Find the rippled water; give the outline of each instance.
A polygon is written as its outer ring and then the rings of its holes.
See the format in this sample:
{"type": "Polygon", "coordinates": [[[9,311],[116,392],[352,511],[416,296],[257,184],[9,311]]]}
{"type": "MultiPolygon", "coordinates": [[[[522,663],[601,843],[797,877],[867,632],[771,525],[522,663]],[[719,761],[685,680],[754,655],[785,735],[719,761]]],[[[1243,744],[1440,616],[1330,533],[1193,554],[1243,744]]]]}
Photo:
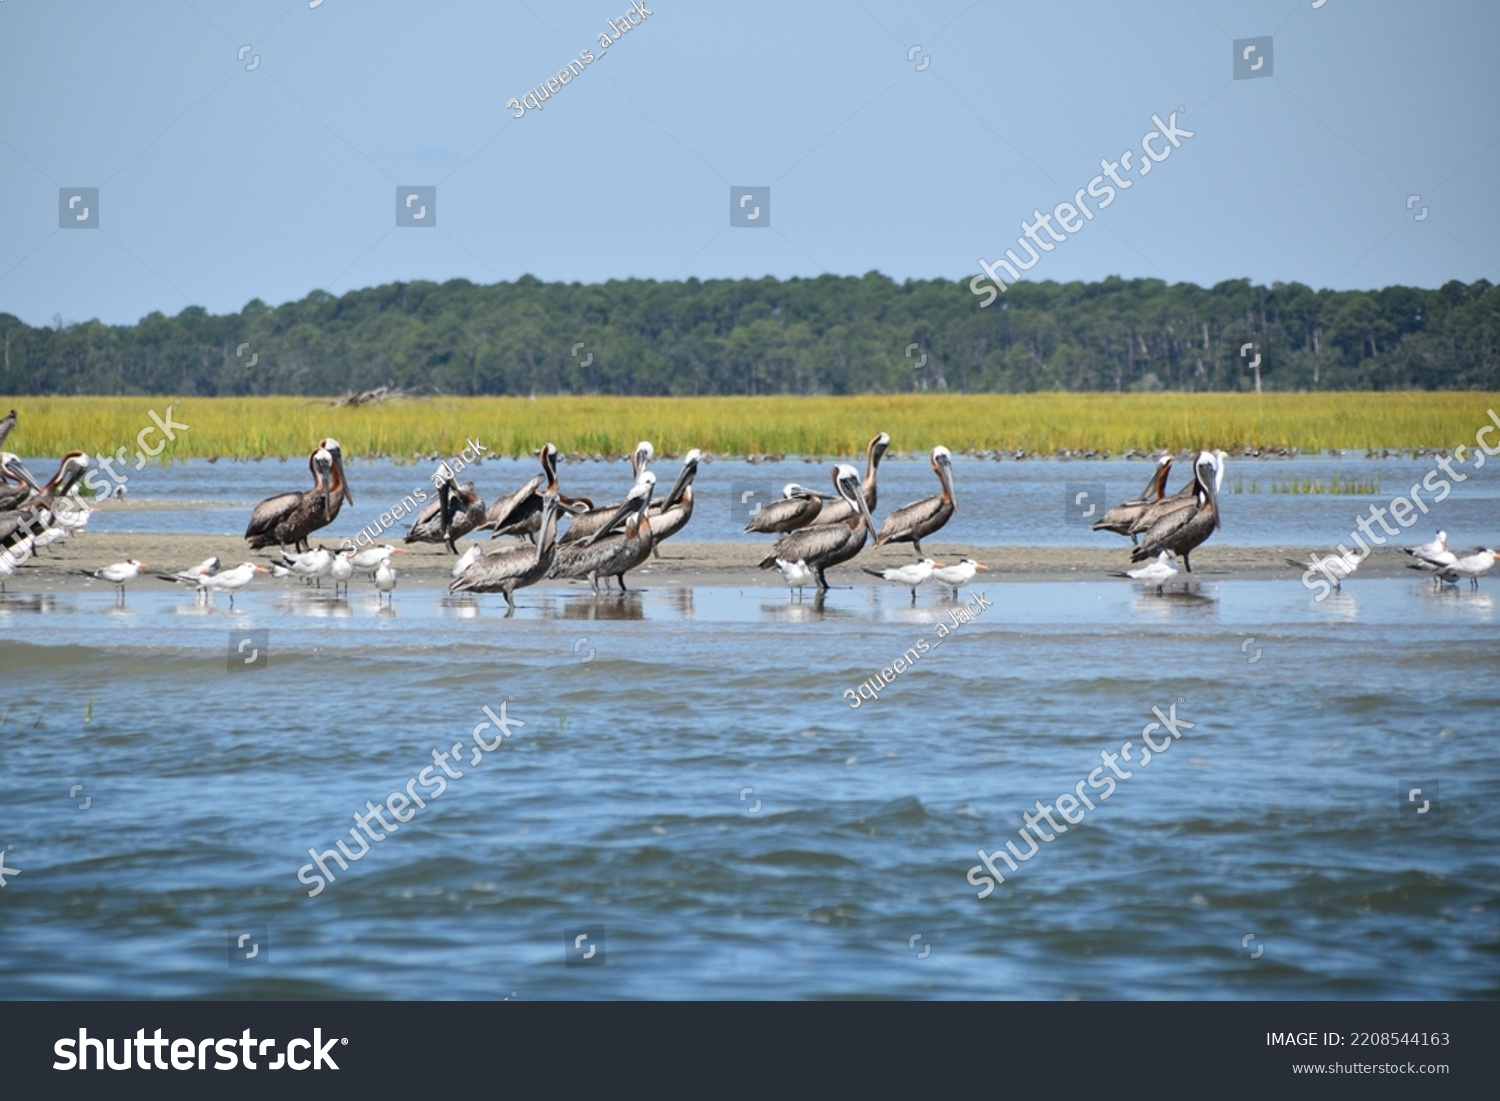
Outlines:
{"type": "Polygon", "coordinates": [[[1356,581],[1320,605],[1294,580],[1180,583],[1162,596],[1124,583],[985,583],[986,606],[935,645],[959,604],[924,589],[915,608],[892,589],[843,590],[798,604],[777,588],[665,587],[597,602],[575,589],[528,590],[510,621],[498,597],[455,603],[440,591],[403,587],[385,612],[362,590],[346,602],[265,587],[207,608],[187,593],[132,590],[123,609],[98,590],[0,597],[0,663],[4,684],[1,853],[14,874],[0,893],[0,997],[735,998],[800,997],[1494,997],[1500,994],[1500,770],[1496,761],[1500,658],[1491,588],[1435,591],[1423,579],[1356,581]],[[1021,813],[1074,787],[1169,705],[1194,726],[982,901],[965,873],[1022,827],[1021,813]],[[446,749],[502,705],[522,726],[407,821],[312,898],[297,870],[353,826],[353,814],[403,788],[446,749]],[[842,696],[921,641],[928,652],[857,710],[842,696]],[[603,962],[568,967],[565,932],[603,927],[603,962]],[[248,669],[234,643],[244,629],[267,630],[248,669]],[[256,958],[229,962],[245,931],[256,958]],[[1438,795],[1425,816],[1403,794],[1438,795]]]}
{"type": "MultiPolygon", "coordinates": [[[[1118,545],[1117,537],[1089,531],[1092,516],[1140,493],[1153,467],[1149,461],[988,461],[958,457],[954,462],[958,512],[939,539],[974,545],[1118,545]]],[[[1353,524],[1373,504],[1387,505],[1436,468],[1432,458],[1375,460],[1326,457],[1228,461],[1222,502],[1225,525],[1215,542],[1246,546],[1297,544],[1327,547],[1348,539],[1353,524]],[[1305,481],[1328,489],[1336,478],[1362,489],[1358,494],[1285,493],[1305,481]]],[[[91,531],[243,533],[251,505],[269,495],[311,485],[304,463],[275,461],[239,463],[195,461],[128,472],[130,495],[179,507],[119,510],[106,505],[90,523],[91,531]]],[[[789,481],[831,494],[830,463],[721,461],[703,464],[697,477],[695,514],[684,538],[708,542],[739,541],[750,513],[777,497],[789,481]]],[[[1491,468],[1473,471],[1411,528],[1412,543],[1426,542],[1437,527],[1446,527],[1462,547],[1500,545],[1500,487],[1491,468]]],[[[331,546],[350,538],[423,484],[436,464],[404,465],[383,461],[350,461],[346,472],[357,499],[319,537],[331,546]]],[[[927,461],[888,460],[880,466],[877,524],[889,510],[939,492],[927,461]]],[[[564,491],[604,502],[621,499],[630,482],[626,463],[585,462],[564,464],[559,475],[564,491]]],[[[462,472],[487,502],[512,492],[538,473],[535,460],[490,460],[462,472]]],[[[663,459],[655,463],[662,495],[676,475],[678,463],[663,459]]],[[[1172,492],[1190,478],[1186,463],[1177,463],[1168,482],[1172,492]]],[[[402,521],[386,537],[402,536],[410,521],[402,521]]],[[[37,459],[31,469],[50,470],[49,461],[37,459]]]]}

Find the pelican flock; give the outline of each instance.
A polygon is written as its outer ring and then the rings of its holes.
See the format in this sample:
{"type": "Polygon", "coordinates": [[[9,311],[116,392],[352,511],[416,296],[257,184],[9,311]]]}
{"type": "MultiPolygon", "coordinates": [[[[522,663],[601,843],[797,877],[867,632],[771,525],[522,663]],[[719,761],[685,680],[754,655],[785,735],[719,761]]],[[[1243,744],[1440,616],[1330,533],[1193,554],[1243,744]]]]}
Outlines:
{"type": "Polygon", "coordinates": [[[770,569],[780,560],[805,562],[812,571],[820,590],[826,591],[830,588],[825,575],[826,569],[855,557],[863,548],[873,525],[857,470],[848,464],[839,464],[833,470],[833,482],[836,490],[849,507],[848,520],[831,523],[821,523],[786,534],[774,545],[770,554],[758,564],[761,569],[770,569]]]}
{"type": "MultiPolygon", "coordinates": [[[[445,463],[433,480],[438,496],[414,516],[403,542],[440,545],[456,556],[446,588],[455,595],[500,593],[513,615],[516,592],[548,581],[587,582],[597,600],[613,590],[627,594],[626,575],[661,558],[661,544],[688,528],[694,518],[696,478],[707,459],[698,448],[687,451],[665,495],[659,495],[655,445],[642,439],[629,454],[631,480],[618,500],[606,505],[562,492],[558,478],[559,449],[550,441],[536,451],[541,473],[487,505],[474,481],[459,483],[445,463]],[[464,537],[514,537],[518,542],[484,553],[485,542],[459,548],[464,537]]],[[[955,596],[988,566],[969,556],[947,565],[925,553],[922,543],[948,528],[957,514],[953,454],[941,443],[927,452],[938,492],[889,511],[877,526],[879,468],[893,437],[881,430],[868,438],[863,472],[845,461],[831,466],[832,493],[793,482],[748,518],[744,533],[777,537],[758,559],[760,570],[777,569],[790,592],[815,584],[819,600],[832,589],[827,571],[871,551],[911,544],[916,560],[859,564],[863,573],[908,589],[912,605],[926,583],[955,596]]],[[[325,436],[307,454],[311,487],[270,496],[253,507],[244,537],[251,549],[271,552],[266,564],[247,562],[225,570],[218,555],[176,572],[156,573],[161,580],[191,588],[202,601],[223,593],[230,601],[260,574],[299,581],[316,590],[330,579],[333,599],[341,599],[358,573],[369,577],[382,604],[391,602],[398,580],[393,558],[407,548],[389,545],[334,550],[311,539],[337,520],[343,506],[355,504],[338,441],[325,436]]],[[[1112,574],[1161,591],[1183,573],[1192,574],[1191,555],[1224,527],[1221,509],[1227,454],[1220,449],[1194,451],[1186,481],[1169,490],[1175,459],[1168,453],[1154,459],[1141,493],[1107,510],[1091,529],[1129,539],[1129,567],[1112,574]]],[[[50,546],[81,533],[100,502],[122,494],[91,493],[79,483],[92,464],[85,451],[66,452],[49,480],[39,482],[14,451],[0,451],[0,592],[50,546]]],[[[1429,542],[1404,549],[1411,569],[1431,575],[1436,586],[1476,588],[1495,565],[1496,551],[1483,546],[1464,554],[1450,548],[1446,530],[1429,542]]],[[[1358,571],[1370,551],[1349,552],[1342,545],[1334,552],[1285,561],[1308,575],[1321,575],[1337,590],[1358,571]]],[[[146,563],[130,558],[82,573],[113,586],[122,604],[127,586],[146,571],[146,563]]],[[[0,422],[0,441],[19,423],[14,411],[0,422]]]]}

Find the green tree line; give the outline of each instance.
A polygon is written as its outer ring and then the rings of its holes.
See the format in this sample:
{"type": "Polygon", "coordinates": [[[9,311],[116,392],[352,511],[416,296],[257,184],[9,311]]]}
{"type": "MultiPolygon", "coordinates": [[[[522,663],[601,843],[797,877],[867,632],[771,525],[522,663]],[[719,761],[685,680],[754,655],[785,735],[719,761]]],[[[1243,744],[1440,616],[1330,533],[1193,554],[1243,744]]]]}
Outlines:
{"type": "Polygon", "coordinates": [[[1020,282],[983,309],[964,281],[894,281],[874,272],[864,276],[663,282],[634,280],[589,285],[544,283],[527,275],[514,282],[479,286],[468,281],[396,283],[335,296],[323,291],[274,308],[256,299],[238,313],[218,316],[193,306],[172,317],[155,312],[133,325],[62,321],[37,328],[0,313],[0,394],[328,395],[386,385],[460,395],[505,394],[727,395],[896,393],[923,390],[971,392],[1097,391],[1229,391],[1255,388],[1243,347],[1253,341],[1264,390],[1500,389],[1500,289],[1483,280],[1428,289],[1395,286],[1373,291],[1317,291],[1298,283],[1257,286],[1239,279],[1209,288],[1144,279],[1086,283],[1020,282]]]}

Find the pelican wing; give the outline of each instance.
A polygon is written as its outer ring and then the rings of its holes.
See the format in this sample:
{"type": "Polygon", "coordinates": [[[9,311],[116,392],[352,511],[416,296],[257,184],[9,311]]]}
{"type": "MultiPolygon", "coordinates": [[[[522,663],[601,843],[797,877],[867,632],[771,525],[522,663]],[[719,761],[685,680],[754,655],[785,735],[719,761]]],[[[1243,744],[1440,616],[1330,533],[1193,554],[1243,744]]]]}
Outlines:
{"type": "Polygon", "coordinates": [[[683,529],[691,518],[693,511],[693,497],[690,490],[669,509],[647,513],[653,541],[659,543],[683,529]]]}
{"type": "Polygon", "coordinates": [[[743,531],[748,532],[773,533],[781,534],[809,526],[819,517],[825,501],[820,497],[780,499],[761,508],[750,520],[743,531]]]}
{"type": "Polygon", "coordinates": [[[547,482],[545,476],[537,475],[510,496],[501,498],[492,503],[486,513],[483,526],[492,528],[499,534],[500,530],[522,518],[518,512],[525,505],[532,503],[538,517],[541,508],[540,492],[547,482]],[[534,503],[529,501],[535,497],[534,503]]]}
{"type": "Polygon", "coordinates": [[[1214,530],[1214,517],[1212,508],[1199,508],[1194,501],[1189,506],[1172,510],[1162,517],[1142,535],[1140,545],[1132,551],[1132,562],[1158,557],[1160,551],[1167,550],[1179,556],[1187,554],[1207,540],[1214,530]]]}
{"type": "Polygon", "coordinates": [[[567,530],[559,539],[559,544],[570,544],[578,542],[600,531],[614,517],[619,515],[625,502],[621,501],[603,506],[595,507],[574,515],[567,530]]]}
{"type": "Polygon", "coordinates": [[[485,592],[502,591],[507,582],[513,584],[537,565],[538,548],[532,545],[509,547],[481,556],[473,562],[449,584],[450,591],[466,591],[485,592]]]}
{"type": "Polygon", "coordinates": [[[953,505],[939,494],[910,504],[894,511],[887,516],[876,540],[877,546],[893,541],[905,541],[924,538],[942,527],[953,512],[953,505]]]}
{"type": "Polygon", "coordinates": [[[277,495],[266,499],[255,506],[245,533],[246,539],[267,534],[281,520],[300,504],[305,494],[298,492],[291,492],[277,495]]]}
{"type": "Polygon", "coordinates": [[[775,565],[777,559],[793,562],[804,559],[810,567],[814,567],[845,549],[850,541],[857,538],[861,546],[864,541],[864,532],[862,524],[856,534],[846,523],[827,525],[822,524],[801,529],[787,534],[777,541],[770,553],[760,564],[760,568],[768,569],[775,565]]]}
{"type": "Polygon", "coordinates": [[[404,538],[404,542],[441,542],[443,537],[443,527],[440,516],[441,498],[434,498],[421,509],[404,538]]]}
{"type": "Polygon", "coordinates": [[[1146,533],[1162,523],[1180,523],[1182,514],[1191,514],[1197,507],[1197,501],[1189,486],[1189,492],[1185,495],[1180,493],[1153,503],[1141,509],[1136,519],[1123,534],[1134,535],[1146,533]]]}

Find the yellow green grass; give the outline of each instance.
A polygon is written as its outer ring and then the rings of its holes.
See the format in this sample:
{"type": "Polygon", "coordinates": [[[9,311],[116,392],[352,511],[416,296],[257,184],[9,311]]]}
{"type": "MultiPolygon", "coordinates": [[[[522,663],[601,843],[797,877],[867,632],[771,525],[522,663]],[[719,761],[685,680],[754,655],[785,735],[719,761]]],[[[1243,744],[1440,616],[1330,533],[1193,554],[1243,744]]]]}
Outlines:
{"type": "Polygon", "coordinates": [[[191,426],[161,452],[158,461],[194,457],[303,456],[321,437],[337,437],[346,455],[453,453],[472,437],[498,455],[526,455],[549,439],[566,452],[621,454],[645,438],[666,454],[697,447],[718,454],[850,455],[860,453],[875,430],[888,431],[898,451],[925,450],[941,442],[957,453],[969,448],[1051,453],[1061,449],[1107,451],[1202,447],[1292,449],[1304,452],[1474,445],[1475,434],[1500,404],[1500,394],[1467,392],[1407,393],[915,395],[842,397],[674,398],[543,397],[434,398],[341,408],[303,398],[0,397],[0,412],[17,408],[20,422],[4,447],[25,455],[56,455],[71,449],[134,455],[138,433],[151,424],[149,409],[191,426]]]}

